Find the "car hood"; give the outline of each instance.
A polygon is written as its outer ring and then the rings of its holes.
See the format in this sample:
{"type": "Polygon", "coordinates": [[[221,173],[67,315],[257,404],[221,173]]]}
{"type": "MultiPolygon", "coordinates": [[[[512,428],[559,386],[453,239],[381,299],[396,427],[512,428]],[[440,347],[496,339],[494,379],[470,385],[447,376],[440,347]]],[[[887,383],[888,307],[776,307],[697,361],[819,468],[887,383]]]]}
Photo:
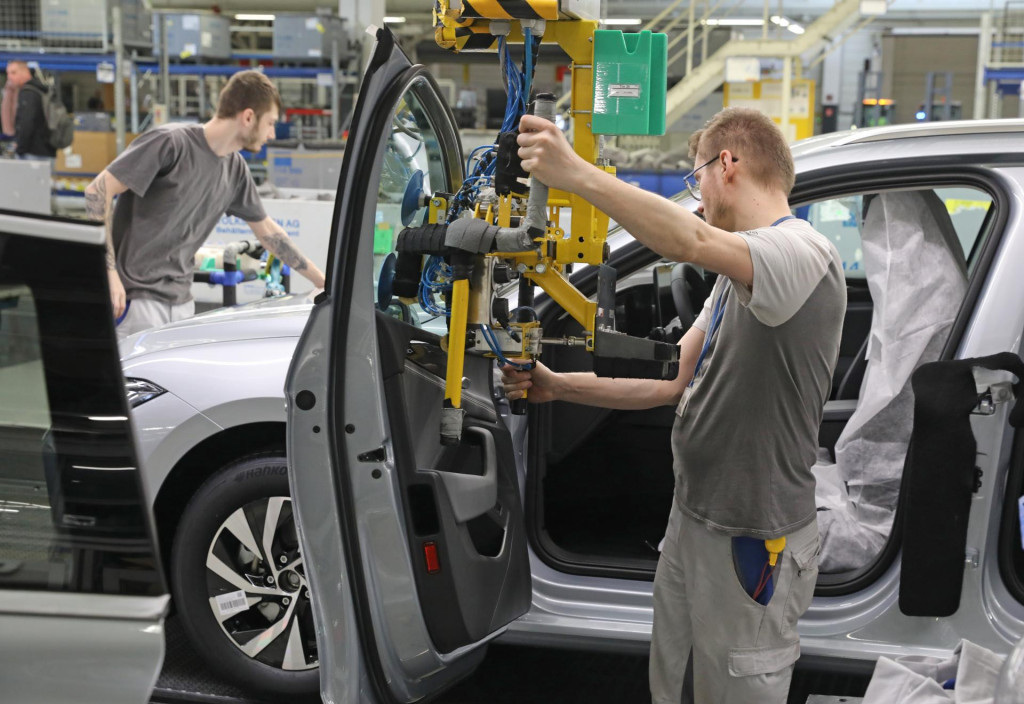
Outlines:
{"type": "Polygon", "coordinates": [[[156,352],[193,346],[244,340],[300,336],[311,310],[314,292],[265,299],[238,306],[218,309],[194,317],[130,336],[120,342],[121,363],[156,352]]]}

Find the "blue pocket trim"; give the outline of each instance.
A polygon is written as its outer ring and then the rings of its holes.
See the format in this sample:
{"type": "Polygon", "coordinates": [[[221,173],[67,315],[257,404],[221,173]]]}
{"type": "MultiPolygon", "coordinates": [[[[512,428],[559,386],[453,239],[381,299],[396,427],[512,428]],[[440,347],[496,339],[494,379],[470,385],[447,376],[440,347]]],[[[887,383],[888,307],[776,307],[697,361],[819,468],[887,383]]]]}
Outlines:
{"type": "Polygon", "coordinates": [[[767,605],[770,601],[774,592],[775,577],[773,573],[767,584],[755,599],[754,594],[765,572],[768,563],[769,555],[763,539],[742,536],[732,538],[732,553],[736,573],[745,592],[759,604],[767,605]]]}

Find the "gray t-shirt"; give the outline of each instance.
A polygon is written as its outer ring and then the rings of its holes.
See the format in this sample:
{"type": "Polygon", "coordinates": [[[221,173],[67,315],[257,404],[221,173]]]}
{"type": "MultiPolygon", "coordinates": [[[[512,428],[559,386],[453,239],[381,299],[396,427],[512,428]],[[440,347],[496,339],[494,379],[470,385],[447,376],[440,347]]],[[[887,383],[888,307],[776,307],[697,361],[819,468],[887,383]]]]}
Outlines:
{"type": "Polygon", "coordinates": [[[209,147],[202,125],[177,123],[160,126],[141,135],[108,167],[108,171],[130,189],[118,197],[112,231],[118,269],[129,300],[136,298],[154,299],[177,305],[190,301],[195,254],[225,212],[249,222],[262,221],[266,216],[250,173],[242,155],[236,152],[220,158],[209,147]]]}
{"type": "Polygon", "coordinates": [[[678,405],[673,440],[677,500],[683,510],[712,527],[734,535],[768,538],[780,537],[815,519],[814,479],[810,469],[816,459],[818,430],[838,356],[840,338],[846,306],[846,289],[841,260],[835,246],[803,220],[789,219],[775,226],[739,233],[749,245],[753,266],[753,288],[720,276],[695,326],[709,334],[717,301],[722,312],[700,371],[678,405]]]}

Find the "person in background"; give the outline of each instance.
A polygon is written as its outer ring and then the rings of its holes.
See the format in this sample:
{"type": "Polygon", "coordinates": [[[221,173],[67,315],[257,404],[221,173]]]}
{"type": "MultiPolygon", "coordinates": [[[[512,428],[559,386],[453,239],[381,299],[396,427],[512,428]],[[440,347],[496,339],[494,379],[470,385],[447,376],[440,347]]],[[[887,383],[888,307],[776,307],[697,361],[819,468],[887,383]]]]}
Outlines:
{"type": "Polygon", "coordinates": [[[14,80],[10,80],[10,64],[8,67],[8,79],[5,84],[0,102],[0,135],[5,140],[13,140],[15,133],[15,125],[18,97],[21,86],[14,80]]]}
{"type": "Polygon", "coordinates": [[[18,158],[27,159],[54,159],[57,151],[49,144],[50,131],[46,121],[43,102],[48,91],[47,87],[38,77],[34,76],[27,63],[17,60],[9,61],[6,68],[7,80],[4,90],[2,107],[0,105],[0,120],[4,134],[13,137],[16,146],[15,153],[18,158]]]}
{"type": "Polygon", "coordinates": [[[111,300],[119,337],[192,316],[196,308],[191,293],[195,255],[224,213],[244,219],[262,245],[287,265],[322,289],[325,282],[323,272],[297,249],[285,231],[265,213],[247,164],[239,152],[242,148],[256,153],[273,134],[280,110],[280,98],[274,84],[259,71],[243,71],[233,75],[220,94],[215,118],[204,124],[170,123],[143,133],[88,186],[85,193],[87,210],[91,218],[105,222],[107,233],[107,258],[111,300]],[[115,210],[111,201],[119,195],[115,210]]]}

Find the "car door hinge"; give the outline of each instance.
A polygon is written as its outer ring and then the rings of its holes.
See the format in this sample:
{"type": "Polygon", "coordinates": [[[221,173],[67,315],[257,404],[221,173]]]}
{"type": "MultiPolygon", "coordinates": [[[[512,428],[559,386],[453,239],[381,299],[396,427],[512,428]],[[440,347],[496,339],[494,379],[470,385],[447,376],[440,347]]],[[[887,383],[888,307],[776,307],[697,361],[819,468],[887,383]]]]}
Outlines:
{"type": "Polygon", "coordinates": [[[1011,381],[993,383],[983,391],[979,393],[977,405],[971,413],[979,415],[989,416],[994,414],[999,404],[1014,400],[1013,390],[1011,381]]]}
{"type": "Polygon", "coordinates": [[[387,458],[385,447],[379,447],[379,448],[359,454],[357,457],[358,461],[369,463],[384,462],[387,458]]]}
{"type": "Polygon", "coordinates": [[[974,480],[973,493],[977,493],[981,488],[983,484],[982,479],[984,472],[980,467],[975,467],[975,476],[974,480]]]}
{"type": "Polygon", "coordinates": [[[980,564],[980,554],[978,550],[974,548],[967,548],[965,555],[965,565],[974,568],[978,568],[980,564]]]}

